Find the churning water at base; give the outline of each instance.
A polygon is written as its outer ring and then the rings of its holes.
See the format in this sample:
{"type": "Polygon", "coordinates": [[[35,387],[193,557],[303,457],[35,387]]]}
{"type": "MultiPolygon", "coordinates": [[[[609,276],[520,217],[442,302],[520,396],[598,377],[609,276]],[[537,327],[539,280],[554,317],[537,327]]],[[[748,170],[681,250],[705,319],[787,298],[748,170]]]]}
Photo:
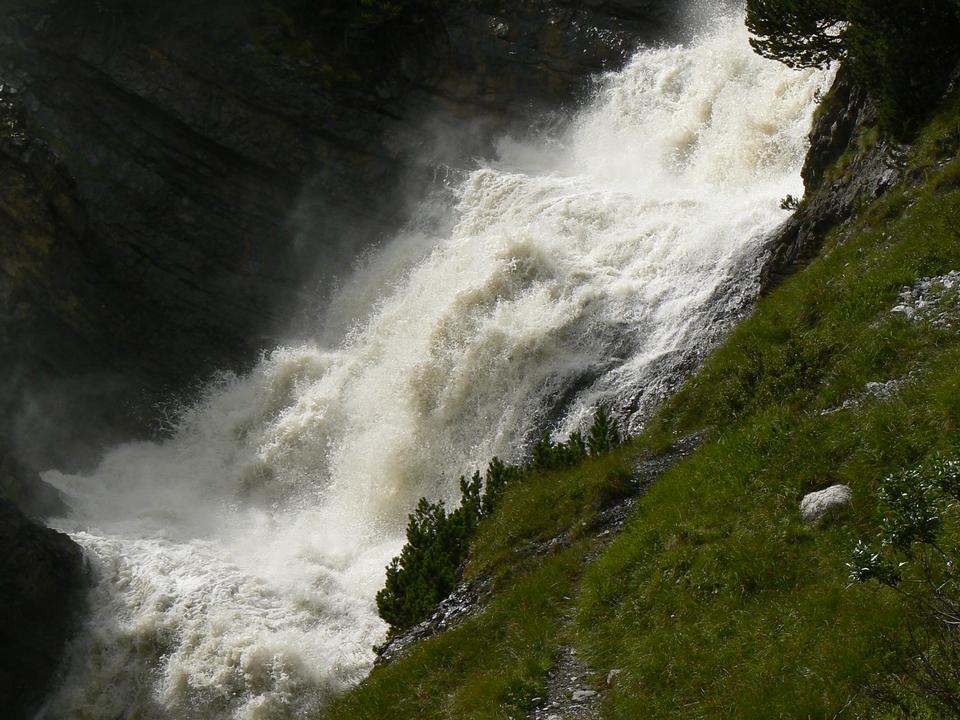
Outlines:
{"type": "Polygon", "coordinates": [[[399,550],[406,516],[419,496],[454,498],[457,476],[496,456],[516,458],[538,429],[549,423],[561,434],[577,425],[601,399],[636,423],[755,295],[763,239],[784,217],[779,198],[803,192],[799,177],[814,98],[827,79],[823,73],[795,73],[752,54],[740,18],[730,18],[688,46],[641,51],[624,71],[605,78],[594,100],[559,138],[537,145],[503,141],[499,161],[474,171],[453,189],[452,230],[440,236],[413,227],[364,263],[332,303],[317,335],[328,338],[344,327],[337,341],[276,349],[248,377],[226,377],[180,417],[172,440],[119,446],[90,477],[46,474],[71,497],[75,515],[59,524],[85,547],[100,579],[91,599],[91,619],[72,649],[67,679],[47,710],[55,718],[281,718],[297,716],[361,679],[372,665],[371,646],[385,635],[372,602],[388,559],[399,550]]]}

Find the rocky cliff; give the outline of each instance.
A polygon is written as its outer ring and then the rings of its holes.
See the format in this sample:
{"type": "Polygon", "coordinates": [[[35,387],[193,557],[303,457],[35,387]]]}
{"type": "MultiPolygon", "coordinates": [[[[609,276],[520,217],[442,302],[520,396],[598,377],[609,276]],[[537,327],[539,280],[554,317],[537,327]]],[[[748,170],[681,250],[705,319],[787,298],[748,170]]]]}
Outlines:
{"type": "Polygon", "coordinates": [[[59,663],[60,656],[83,603],[83,593],[88,579],[80,548],[66,536],[43,527],[23,515],[10,503],[0,500],[0,547],[3,551],[0,561],[0,616],[4,617],[0,631],[0,703],[4,709],[4,716],[13,720],[32,717],[59,663]]]}
{"type": "Polygon", "coordinates": [[[41,467],[81,460],[101,443],[148,427],[155,400],[216,368],[236,368],[288,331],[290,311],[305,304],[366,245],[401,223],[410,198],[418,197],[441,164],[458,164],[489,152],[489,139],[574,100],[592,74],[621,63],[640,41],[674,34],[682,5],[661,0],[480,2],[453,3],[437,15],[406,17],[357,37],[317,22],[309,4],[266,0],[148,3],[125,0],[35,0],[16,2],[0,21],[0,177],[0,366],[7,381],[1,429],[22,459],[41,467]]]}
{"type": "Polygon", "coordinates": [[[817,254],[826,233],[849,218],[863,205],[879,197],[900,178],[904,148],[892,140],[881,137],[876,130],[878,115],[875,105],[863,88],[857,84],[846,68],[841,68],[830,91],[818,109],[810,135],[810,148],[802,171],[806,195],[796,212],[770,240],[771,253],[761,282],[768,290],[817,254]]]}

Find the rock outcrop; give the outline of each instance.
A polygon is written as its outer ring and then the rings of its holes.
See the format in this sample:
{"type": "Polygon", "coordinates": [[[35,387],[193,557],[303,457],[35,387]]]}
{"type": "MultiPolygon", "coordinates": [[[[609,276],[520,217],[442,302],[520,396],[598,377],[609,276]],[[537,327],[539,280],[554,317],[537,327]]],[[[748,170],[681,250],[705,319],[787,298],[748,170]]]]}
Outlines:
{"type": "Polygon", "coordinates": [[[28,516],[39,519],[51,517],[61,517],[67,514],[69,508],[60,492],[42,480],[37,474],[0,447],[0,497],[13,503],[28,516]]]}
{"type": "Polygon", "coordinates": [[[402,222],[410,198],[419,196],[443,164],[463,163],[489,152],[491,138],[574,101],[593,73],[619,65],[645,39],[664,39],[677,29],[682,4],[659,0],[483,0],[449,4],[441,15],[391,25],[367,43],[317,24],[311,4],[287,0],[139,3],[132,0],[12,0],[0,20],[0,334],[0,376],[6,381],[0,429],[19,455],[34,465],[62,465],[102,443],[106,429],[115,428],[113,439],[148,426],[156,400],[219,368],[238,368],[290,330],[289,314],[323,292],[324,280],[343,270],[359,250],[402,222]]]}
{"type": "Polygon", "coordinates": [[[890,311],[914,321],[927,321],[938,327],[955,330],[960,327],[960,270],[956,270],[940,276],[919,278],[913,285],[902,288],[898,298],[898,302],[890,311]]]}
{"type": "Polygon", "coordinates": [[[762,286],[768,290],[812,258],[819,250],[827,232],[853,215],[856,210],[881,195],[898,181],[901,175],[903,148],[895,143],[871,134],[877,121],[877,109],[867,94],[854,80],[845,68],[841,68],[830,91],[819,107],[810,136],[811,144],[802,173],[807,194],[801,206],[770,240],[771,254],[763,273],[762,286]]]}
{"type": "Polygon", "coordinates": [[[62,650],[70,635],[83,602],[83,592],[87,585],[87,574],[81,549],[66,536],[43,527],[23,515],[10,503],[0,500],[0,615],[3,619],[0,629],[0,703],[5,718],[20,720],[32,717],[58,667],[62,650]]]}

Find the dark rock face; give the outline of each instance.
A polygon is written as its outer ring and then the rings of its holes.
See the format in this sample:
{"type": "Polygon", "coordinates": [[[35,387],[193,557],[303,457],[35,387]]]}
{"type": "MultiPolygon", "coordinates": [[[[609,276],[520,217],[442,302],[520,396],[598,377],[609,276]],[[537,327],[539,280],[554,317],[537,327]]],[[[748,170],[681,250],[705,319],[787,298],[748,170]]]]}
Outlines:
{"type": "Polygon", "coordinates": [[[0,446],[0,497],[14,503],[21,511],[34,518],[61,517],[67,514],[69,509],[61,493],[41,479],[36,472],[31,470],[0,446]]]}
{"type": "Polygon", "coordinates": [[[895,184],[901,176],[903,148],[883,139],[866,142],[865,136],[878,120],[876,108],[864,90],[856,85],[845,68],[840,68],[830,94],[823,101],[810,135],[811,145],[802,173],[806,189],[806,200],[800,208],[771,239],[771,255],[763,273],[762,284],[767,290],[809,260],[817,253],[827,232],[850,217],[861,205],[878,197],[895,184]]]}
{"type": "Polygon", "coordinates": [[[525,131],[536,114],[574,101],[592,73],[619,65],[641,41],[666,38],[678,28],[683,4],[659,0],[534,0],[455,3],[434,22],[400,27],[375,58],[340,54],[331,68],[323,34],[282,11],[286,0],[143,3],[132,0],[12,0],[0,21],[0,178],[0,368],[7,385],[0,411],[0,431],[20,456],[36,466],[63,465],[103,441],[147,427],[154,401],[215,369],[241,366],[289,330],[289,313],[322,291],[323,280],[343,270],[359,249],[398,226],[411,197],[418,197],[442,163],[456,165],[490,152],[490,139],[512,128],[525,131]]]}
{"type": "Polygon", "coordinates": [[[0,629],[0,704],[4,709],[4,717],[18,720],[32,717],[57,669],[62,650],[71,633],[77,614],[83,603],[83,592],[87,585],[87,574],[81,549],[66,536],[43,527],[25,517],[10,503],[0,500],[0,615],[3,619],[0,629]]]}

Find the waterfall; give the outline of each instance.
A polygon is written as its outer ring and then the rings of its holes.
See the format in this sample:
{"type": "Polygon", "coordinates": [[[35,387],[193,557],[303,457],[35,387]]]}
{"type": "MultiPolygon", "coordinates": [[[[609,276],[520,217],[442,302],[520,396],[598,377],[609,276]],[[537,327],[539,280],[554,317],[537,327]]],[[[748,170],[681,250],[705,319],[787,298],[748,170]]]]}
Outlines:
{"type": "Polygon", "coordinates": [[[803,193],[799,175],[815,97],[830,81],[826,73],[793,71],[752,54],[739,16],[722,18],[687,45],[641,50],[624,70],[599,79],[596,93],[564,130],[535,142],[503,139],[493,160],[449,183],[445,223],[413,222],[384,247],[362,260],[317,322],[316,341],[277,348],[244,377],[223,376],[178,415],[172,438],[117,446],[89,476],[49,472],[44,477],[67,493],[75,511],[56,524],[84,546],[99,580],[90,597],[90,619],[70,649],[65,681],[45,709],[51,718],[274,718],[299,716],[362,679],[372,666],[372,647],[386,633],[373,604],[386,564],[402,544],[406,516],[420,496],[455,499],[458,475],[484,465],[492,455],[516,460],[544,426],[561,436],[581,424],[598,402],[605,402],[634,428],[755,297],[765,235],[786,218],[779,199],[803,193]]]}

